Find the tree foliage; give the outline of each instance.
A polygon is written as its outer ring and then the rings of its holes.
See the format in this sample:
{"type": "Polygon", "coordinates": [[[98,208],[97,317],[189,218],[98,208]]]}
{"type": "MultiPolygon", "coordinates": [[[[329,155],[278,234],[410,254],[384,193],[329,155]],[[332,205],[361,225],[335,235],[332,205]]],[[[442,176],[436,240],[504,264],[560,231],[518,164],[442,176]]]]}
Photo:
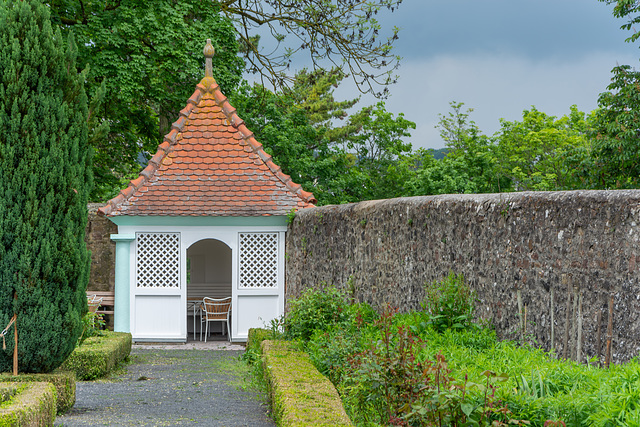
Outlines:
{"type": "MultiPolygon", "coordinates": [[[[91,177],[87,138],[87,101],[83,85],[86,75],[78,75],[76,69],[76,47],[72,36],[67,43],[59,30],[53,32],[47,8],[38,0],[25,1],[0,1],[0,158],[0,284],[0,323],[4,328],[13,314],[17,314],[19,369],[24,372],[48,372],[59,366],[74,348],[82,328],[81,317],[87,306],[85,292],[88,279],[90,258],[83,238],[87,220],[87,200],[91,177]]],[[[12,365],[13,339],[8,339],[6,350],[0,351],[0,371],[9,371],[12,365]]]]}
{"type": "MultiPolygon", "coordinates": [[[[640,166],[640,145],[639,141],[640,131],[640,73],[627,65],[618,65],[612,71],[613,76],[607,91],[599,95],[598,102],[598,108],[594,122],[593,137],[593,185],[597,188],[631,188],[639,186],[640,166]]],[[[636,0],[599,0],[605,3],[614,5],[613,15],[618,18],[627,18],[628,22],[620,27],[626,30],[634,30],[632,35],[626,39],[627,43],[637,41],[640,36],[634,29],[634,25],[640,23],[640,2],[636,0]]]]}
{"type": "Polygon", "coordinates": [[[515,191],[528,191],[565,190],[583,187],[584,179],[582,166],[589,156],[589,142],[586,135],[588,125],[586,115],[578,110],[574,104],[571,108],[569,116],[564,116],[559,119],[539,111],[534,107],[523,112],[522,121],[501,121],[501,128],[496,135],[500,174],[510,179],[515,191]]]}
{"type": "Polygon", "coordinates": [[[407,176],[410,172],[403,161],[407,155],[411,153],[412,145],[404,139],[411,136],[410,129],[415,129],[415,123],[404,118],[404,114],[400,113],[396,116],[392,113],[387,111],[384,102],[379,102],[374,106],[365,107],[348,120],[359,129],[347,138],[347,145],[353,156],[354,161],[348,176],[349,184],[340,197],[341,202],[353,202],[357,201],[398,197],[405,194],[405,182],[407,176]]]}
{"type": "Polygon", "coordinates": [[[596,186],[606,188],[626,188],[637,187],[640,181],[640,73],[625,65],[614,68],[612,82],[608,87],[609,91],[600,94],[598,101],[600,107],[596,114],[593,132],[594,136],[594,161],[596,186]]]}
{"type": "Polygon", "coordinates": [[[411,177],[407,186],[411,195],[458,193],[486,193],[490,192],[564,190],[595,187],[592,181],[593,162],[589,132],[593,125],[593,115],[587,115],[572,105],[569,115],[558,118],[545,114],[534,107],[522,113],[522,120],[511,121],[501,120],[501,129],[490,137],[485,136],[470,118],[471,108],[464,110],[464,103],[451,102],[451,112],[446,115],[440,115],[438,127],[447,147],[447,155],[441,160],[435,161],[429,151],[419,151],[414,155],[415,175],[411,177]]]}
{"type": "Polygon", "coordinates": [[[278,165],[298,183],[308,190],[313,192],[320,204],[353,202],[366,199],[401,196],[403,179],[398,175],[404,170],[398,159],[411,150],[411,145],[403,141],[415,124],[405,119],[402,114],[397,117],[386,111],[383,103],[367,107],[349,116],[347,111],[355,105],[357,100],[336,101],[333,91],[346,75],[336,68],[331,70],[301,71],[292,86],[274,93],[260,85],[245,86],[234,96],[233,103],[240,115],[278,165]]]}
{"type": "Polygon", "coordinates": [[[464,103],[452,101],[450,105],[451,109],[446,115],[440,114],[440,121],[436,127],[440,130],[441,137],[445,142],[447,149],[447,156],[435,162],[431,153],[427,151],[419,151],[415,157],[416,171],[414,176],[410,178],[408,185],[410,195],[423,195],[465,193],[484,193],[506,191],[510,188],[510,182],[507,178],[500,174],[497,168],[498,161],[492,140],[483,134],[474,121],[470,120],[471,108],[464,110],[464,103]]]}
{"type": "Polygon", "coordinates": [[[157,0],[151,1],[135,0],[105,1],[55,0],[50,3],[52,19],[65,33],[73,32],[79,42],[79,66],[89,65],[88,92],[96,104],[91,114],[94,118],[92,144],[94,151],[94,171],[97,184],[91,200],[105,200],[115,195],[128,180],[136,175],[145,159],[144,153],[154,152],[163,135],[167,133],[204,73],[202,49],[205,39],[210,38],[216,50],[213,62],[215,78],[225,93],[231,93],[238,83],[243,70],[242,60],[237,56],[238,48],[235,31],[231,22],[220,14],[220,7],[214,4],[197,0],[157,0]]]}
{"type": "Polygon", "coordinates": [[[345,154],[338,146],[344,136],[354,132],[355,128],[345,123],[342,127],[335,124],[333,120],[344,120],[347,112],[358,100],[336,101],[333,94],[334,89],[345,76],[337,68],[327,72],[302,70],[293,85],[275,93],[258,84],[251,86],[244,84],[232,98],[232,103],[249,128],[281,168],[308,191],[312,191],[322,205],[326,199],[324,193],[335,187],[337,181],[350,161],[345,154]]]}
{"type": "Polygon", "coordinates": [[[294,80],[287,73],[292,59],[305,51],[314,69],[337,67],[353,76],[361,90],[382,94],[393,80],[391,73],[400,59],[392,53],[392,45],[397,36],[396,27],[385,37],[376,16],[381,9],[396,9],[402,0],[357,0],[353,1],[307,0],[292,2],[277,0],[215,0],[208,2],[197,0],[90,0],[53,0],[49,4],[53,22],[65,32],[73,31],[78,41],[80,66],[89,65],[88,92],[93,101],[90,125],[96,184],[91,200],[105,200],[115,195],[146,161],[145,154],[153,152],[202,76],[202,42],[210,37],[217,52],[213,59],[215,77],[225,94],[232,95],[244,69],[258,74],[276,88],[283,89],[294,80]],[[261,37],[268,40],[265,48],[258,45],[261,37]]]}
{"type": "Polygon", "coordinates": [[[293,81],[293,76],[286,74],[295,55],[306,52],[313,69],[339,67],[343,73],[351,75],[362,92],[371,92],[379,96],[387,92],[387,86],[394,81],[393,71],[398,65],[400,58],[392,53],[393,42],[398,38],[398,28],[394,27],[388,35],[380,34],[383,30],[376,17],[381,10],[395,11],[403,0],[300,0],[293,2],[281,0],[220,0],[216,2],[220,6],[222,13],[235,23],[235,28],[242,44],[249,71],[259,74],[276,88],[287,86],[287,81],[293,81]],[[267,44],[276,43],[275,49],[261,49],[257,42],[264,33],[272,38],[267,44]],[[385,88],[379,92],[379,85],[385,88]]]}
{"type": "MultiPolygon", "coordinates": [[[[640,23],[640,1],[636,0],[598,0],[607,4],[614,4],[613,15],[618,18],[628,18],[628,22],[620,27],[621,29],[630,30],[634,29],[634,24],[640,23]]],[[[635,32],[626,40],[630,42],[637,40],[640,35],[640,33],[635,32]]]]}

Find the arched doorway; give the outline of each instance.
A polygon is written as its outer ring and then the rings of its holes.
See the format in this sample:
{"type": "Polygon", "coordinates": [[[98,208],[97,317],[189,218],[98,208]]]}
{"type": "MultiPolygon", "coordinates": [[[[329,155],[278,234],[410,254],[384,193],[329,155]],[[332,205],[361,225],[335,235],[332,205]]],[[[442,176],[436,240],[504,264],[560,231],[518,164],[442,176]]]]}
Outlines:
{"type": "MultiPolygon", "coordinates": [[[[232,296],[232,249],[223,242],[215,239],[203,239],[192,244],[187,250],[187,279],[186,283],[187,309],[187,327],[188,337],[194,337],[193,331],[199,331],[199,316],[196,311],[194,316],[193,303],[201,300],[205,297],[223,298],[232,296]]],[[[215,322],[210,327],[213,333],[222,333],[222,323],[215,322]]]]}

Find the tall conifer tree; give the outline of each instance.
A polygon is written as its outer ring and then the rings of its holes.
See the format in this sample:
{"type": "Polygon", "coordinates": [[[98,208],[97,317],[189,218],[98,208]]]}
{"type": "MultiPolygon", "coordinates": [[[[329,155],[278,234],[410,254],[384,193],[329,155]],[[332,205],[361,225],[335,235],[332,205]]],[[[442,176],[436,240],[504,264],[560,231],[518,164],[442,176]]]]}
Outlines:
{"type": "MultiPolygon", "coordinates": [[[[88,281],[90,257],[84,241],[84,233],[87,220],[87,197],[91,181],[87,141],[87,103],[82,77],[76,73],[76,48],[73,39],[63,40],[59,30],[53,32],[47,7],[39,0],[0,0],[0,329],[8,323],[13,314],[17,315],[19,368],[21,372],[48,372],[59,366],[73,349],[81,332],[81,317],[86,308],[85,288],[88,281]]],[[[6,342],[6,350],[0,349],[0,371],[10,371],[12,366],[13,336],[11,331],[6,342]]]]}

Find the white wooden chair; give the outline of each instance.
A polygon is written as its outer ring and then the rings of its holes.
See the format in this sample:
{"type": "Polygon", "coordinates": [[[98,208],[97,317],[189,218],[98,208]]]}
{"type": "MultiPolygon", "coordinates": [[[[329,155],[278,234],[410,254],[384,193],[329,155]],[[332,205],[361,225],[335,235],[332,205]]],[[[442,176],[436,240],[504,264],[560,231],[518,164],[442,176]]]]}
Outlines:
{"type": "Polygon", "coordinates": [[[209,322],[222,322],[222,334],[224,335],[225,328],[224,327],[225,321],[227,328],[227,336],[229,333],[229,325],[231,306],[231,297],[217,299],[206,297],[203,300],[202,322],[206,322],[205,335],[205,343],[209,334],[209,322]]]}

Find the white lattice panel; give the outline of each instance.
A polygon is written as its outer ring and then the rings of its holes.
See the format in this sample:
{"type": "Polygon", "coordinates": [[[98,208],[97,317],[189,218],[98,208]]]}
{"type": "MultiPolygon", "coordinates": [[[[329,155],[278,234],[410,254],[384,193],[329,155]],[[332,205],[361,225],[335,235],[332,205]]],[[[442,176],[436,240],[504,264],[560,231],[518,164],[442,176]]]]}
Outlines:
{"type": "Polygon", "coordinates": [[[240,257],[239,262],[239,288],[275,288],[278,284],[278,243],[279,237],[278,233],[240,233],[239,238],[240,257]]]}
{"type": "Polygon", "coordinates": [[[160,288],[179,287],[180,283],[180,264],[179,260],[180,244],[180,235],[177,233],[137,233],[137,250],[136,279],[137,287],[149,288],[152,287],[160,288]]]}

